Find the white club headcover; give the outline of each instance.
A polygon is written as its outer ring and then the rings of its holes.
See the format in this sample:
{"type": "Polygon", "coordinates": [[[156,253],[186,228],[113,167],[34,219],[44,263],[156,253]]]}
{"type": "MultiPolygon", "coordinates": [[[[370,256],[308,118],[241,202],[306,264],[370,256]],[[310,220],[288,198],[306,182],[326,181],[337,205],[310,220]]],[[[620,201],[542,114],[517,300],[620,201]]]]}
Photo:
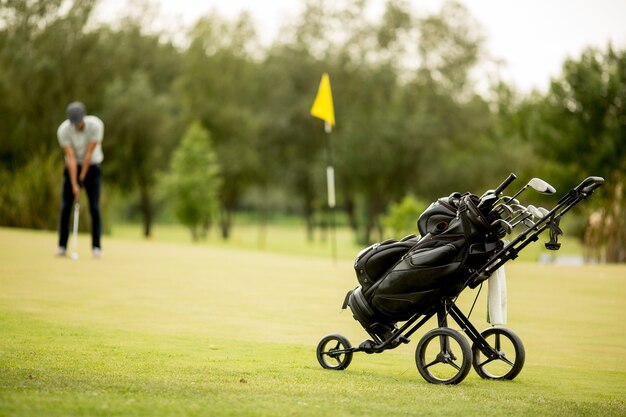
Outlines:
{"type": "Polygon", "coordinates": [[[504,266],[500,266],[488,279],[488,286],[487,321],[493,325],[502,325],[506,324],[507,318],[507,299],[506,276],[504,266]]]}

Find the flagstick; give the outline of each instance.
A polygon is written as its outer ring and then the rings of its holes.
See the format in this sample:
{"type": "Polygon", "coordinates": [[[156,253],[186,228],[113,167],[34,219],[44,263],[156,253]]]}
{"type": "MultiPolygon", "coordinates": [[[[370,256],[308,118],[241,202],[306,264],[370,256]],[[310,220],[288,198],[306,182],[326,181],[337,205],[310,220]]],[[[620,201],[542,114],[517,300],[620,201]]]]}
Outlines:
{"type": "Polygon", "coordinates": [[[327,156],[328,160],[327,173],[328,204],[330,213],[331,229],[332,229],[331,246],[332,256],[335,261],[337,260],[336,247],[335,214],[334,210],[335,206],[335,195],[334,172],[331,142],[330,139],[330,134],[335,121],[331,87],[328,73],[323,73],[321,81],[313,105],[310,112],[312,116],[324,120],[325,124],[325,130],[327,134],[327,156]]]}
{"type": "Polygon", "coordinates": [[[335,198],[335,186],[334,175],[333,156],[330,135],[332,128],[331,124],[327,121],[325,121],[325,130],[327,134],[327,157],[328,161],[327,168],[327,181],[328,201],[328,205],[330,213],[331,233],[331,254],[334,262],[338,261],[337,260],[336,237],[335,214],[335,207],[336,203],[335,198]]]}

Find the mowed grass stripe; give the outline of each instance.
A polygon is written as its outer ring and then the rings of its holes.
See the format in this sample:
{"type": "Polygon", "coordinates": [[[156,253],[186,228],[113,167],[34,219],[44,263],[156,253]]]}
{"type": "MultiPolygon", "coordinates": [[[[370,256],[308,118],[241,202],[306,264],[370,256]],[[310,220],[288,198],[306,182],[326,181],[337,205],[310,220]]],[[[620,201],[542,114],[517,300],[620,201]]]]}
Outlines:
{"type": "MultiPolygon", "coordinates": [[[[509,326],[519,334],[527,348],[527,364],[518,378],[510,382],[483,381],[473,372],[459,387],[430,386],[418,376],[412,356],[419,337],[431,326],[417,332],[411,344],[380,355],[357,354],[348,371],[332,372],[321,369],[315,359],[315,344],[326,332],[344,333],[355,345],[367,337],[348,312],[339,310],[344,293],[357,285],[350,262],[230,249],[108,239],[104,259],[92,260],[83,252],[79,261],[52,258],[55,236],[48,233],[0,229],[0,369],[0,415],[258,415],[369,415],[389,413],[400,415],[626,415],[626,353],[624,346],[626,308],[619,306],[626,293],[626,268],[618,266],[558,267],[513,262],[508,268],[509,304],[509,326]]],[[[485,292],[481,294],[471,320],[480,328],[485,327],[485,292]]],[[[466,308],[473,301],[474,291],[467,291],[459,302],[466,308]]],[[[88,245],[88,236],[81,236],[81,247],[88,245]]]]}

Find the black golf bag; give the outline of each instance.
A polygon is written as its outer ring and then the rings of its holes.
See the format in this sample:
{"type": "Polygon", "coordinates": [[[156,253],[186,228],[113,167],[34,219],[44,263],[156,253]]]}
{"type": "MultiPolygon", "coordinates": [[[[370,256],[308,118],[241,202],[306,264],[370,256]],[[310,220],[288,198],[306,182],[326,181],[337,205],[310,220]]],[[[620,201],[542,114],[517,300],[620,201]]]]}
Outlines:
{"type": "Polygon", "coordinates": [[[391,240],[370,246],[358,254],[354,265],[360,286],[348,293],[342,308],[350,307],[354,317],[370,335],[384,339],[394,329],[397,322],[406,320],[416,314],[421,314],[433,306],[440,297],[458,295],[467,284],[467,277],[487,260],[491,254],[503,247],[499,237],[504,235],[501,230],[493,230],[491,224],[493,220],[485,217],[478,206],[479,196],[455,193],[434,203],[418,218],[418,227],[421,237],[410,235],[399,241],[391,240]]]}

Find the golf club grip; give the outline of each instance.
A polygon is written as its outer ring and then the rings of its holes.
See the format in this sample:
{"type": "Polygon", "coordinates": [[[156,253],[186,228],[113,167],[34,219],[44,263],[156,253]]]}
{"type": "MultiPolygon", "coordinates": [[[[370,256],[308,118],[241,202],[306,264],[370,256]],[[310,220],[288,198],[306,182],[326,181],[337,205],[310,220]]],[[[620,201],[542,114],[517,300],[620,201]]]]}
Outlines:
{"type": "Polygon", "coordinates": [[[500,194],[505,189],[517,178],[515,174],[514,173],[510,173],[508,177],[498,186],[494,192],[496,196],[500,194]]]}

